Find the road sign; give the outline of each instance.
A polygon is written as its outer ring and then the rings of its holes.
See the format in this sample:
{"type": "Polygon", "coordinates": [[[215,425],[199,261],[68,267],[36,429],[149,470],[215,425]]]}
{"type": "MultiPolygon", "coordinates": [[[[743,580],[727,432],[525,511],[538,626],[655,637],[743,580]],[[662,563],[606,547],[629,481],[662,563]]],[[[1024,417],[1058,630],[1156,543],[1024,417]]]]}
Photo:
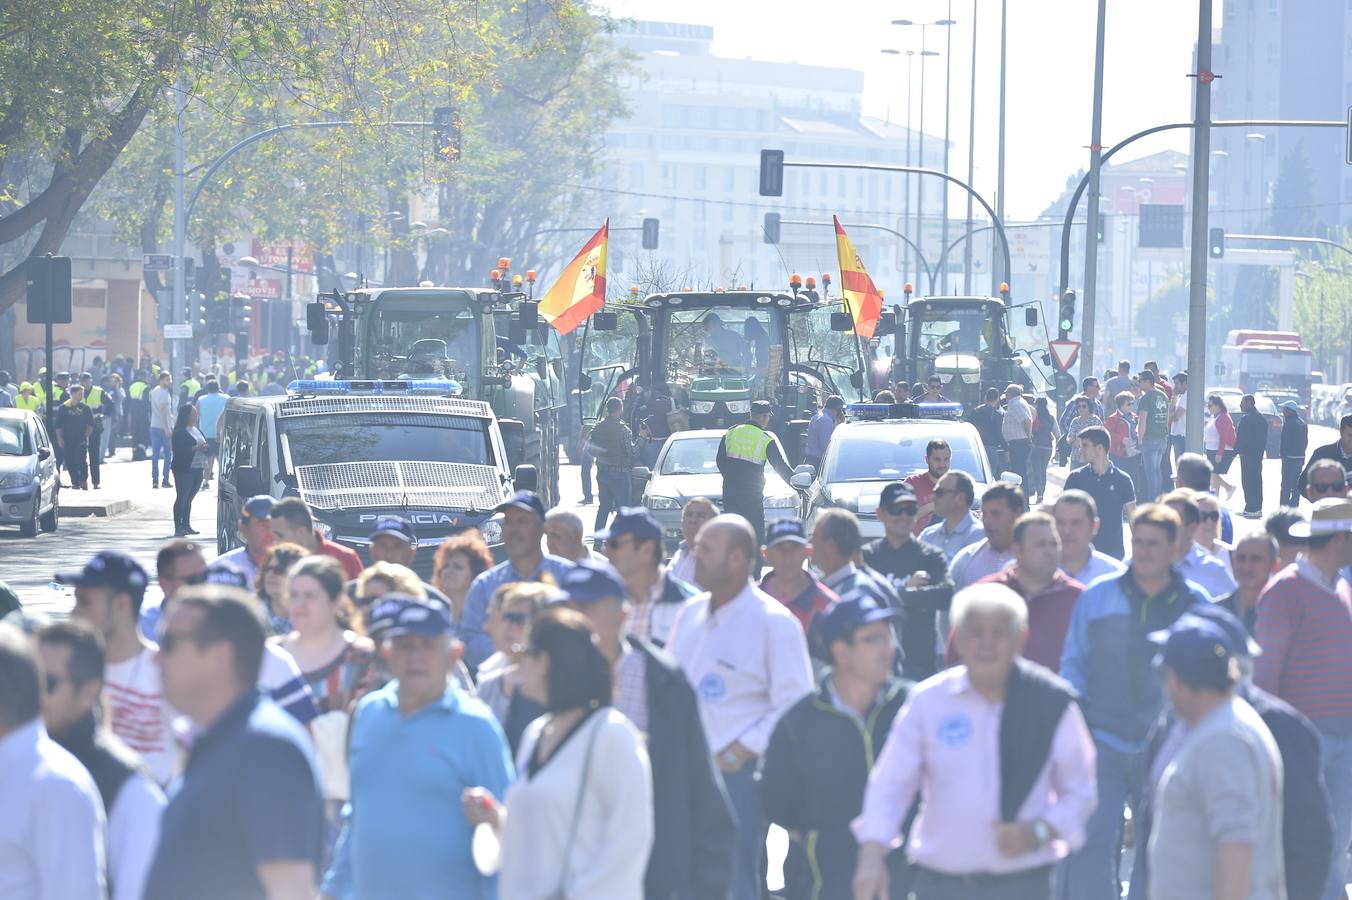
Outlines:
{"type": "Polygon", "coordinates": [[[1081,345],[1081,341],[1063,340],[1056,340],[1049,343],[1055,365],[1059,370],[1064,372],[1069,370],[1077,358],[1081,345]]]}
{"type": "Polygon", "coordinates": [[[171,323],[163,326],[163,337],[167,339],[191,339],[193,336],[193,329],[191,323],[171,323]]]}
{"type": "Polygon", "coordinates": [[[169,271],[173,269],[173,256],[166,254],[145,254],[143,257],[143,271],[169,271]]]}

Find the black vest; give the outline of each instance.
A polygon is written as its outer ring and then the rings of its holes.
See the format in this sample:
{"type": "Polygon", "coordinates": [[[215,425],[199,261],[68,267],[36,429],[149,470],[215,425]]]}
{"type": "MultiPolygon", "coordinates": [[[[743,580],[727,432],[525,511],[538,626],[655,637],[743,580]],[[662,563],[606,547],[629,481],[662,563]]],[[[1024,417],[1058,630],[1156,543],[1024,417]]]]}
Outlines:
{"type": "Polygon", "coordinates": [[[1018,812],[1047,760],[1057,727],[1068,705],[1078,699],[1072,687],[1056,674],[1037,664],[1018,657],[1010,674],[1000,726],[1001,814],[1003,822],[1017,821],[1018,812]]]}
{"type": "Polygon", "coordinates": [[[97,786],[104,804],[105,816],[109,815],[121,789],[128,779],[138,773],[150,778],[138,755],[112,733],[98,726],[92,712],[65,733],[50,736],[78,759],[90,773],[97,786]]]}

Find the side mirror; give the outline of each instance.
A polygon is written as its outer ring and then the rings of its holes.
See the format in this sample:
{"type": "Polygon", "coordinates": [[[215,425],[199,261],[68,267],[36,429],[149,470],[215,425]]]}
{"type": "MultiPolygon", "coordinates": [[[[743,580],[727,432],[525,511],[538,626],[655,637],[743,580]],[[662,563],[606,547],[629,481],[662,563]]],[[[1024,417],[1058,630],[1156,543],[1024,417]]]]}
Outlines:
{"type": "Polygon", "coordinates": [[[515,466],[513,473],[514,486],[516,490],[536,491],[538,487],[538,473],[535,465],[525,464],[515,466]]]}
{"type": "Polygon", "coordinates": [[[327,322],[327,318],[325,306],[322,301],[314,301],[306,304],[306,318],[307,330],[314,332],[326,326],[327,322]]]}
{"type": "Polygon", "coordinates": [[[793,474],[789,482],[790,486],[799,490],[806,490],[810,488],[814,478],[814,474],[807,472],[798,472],[793,474]]]}
{"type": "Polygon", "coordinates": [[[1005,471],[1000,474],[1000,479],[1001,481],[1015,485],[1021,485],[1023,482],[1023,477],[1011,471],[1005,471]]]}
{"type": "Polygon", "coordinates": [[[519,311],[519,315],[522,326],[528,330],[533,330],[539,325],[538,302],[532,301],[524,301],[520,304],[519,311]]]}
{"type": "Polygon", "coordinates": [[[814,466],[810,464],[802,463],[794,468],[794,474],[804,473],[810,476],[815,476],[816,470],[814,466]]]}
{"type": "Polygon", "coordinates": [[[590,390],[593,384],[593,377],[589,374],[584,372],[579,374],[578,379],[578,391],[585,392],[590,390]]]}
{"type": "Polygon", "coordinates": [[[636,466],[631,469],[631,474],[632,478],[646,481],[650,479],[652,475],[651,469],[645,466],[636,466]]]}
{"type": "Polygon", "coordinates": [[[592,325],[597,331],[606,332],[612,332],[618,330],[618,314],[613,312],[598,312],[593,314],[592,319],[592,325]]]}
{"type": "Polygon", "coordinates": [[[48,447],[40,447],[37,451],[37,456],[39,460],[48,460],[51,456],[51,449],[48,447]]]}
{"type": "Polygon", "coordinates": [[[830,327],[833,332],[850,332],[854,330],[854,323],[851,315],[847,312],[833,312],[830,316],[830,327]]]}
{"type": "Polygon", "coordinates": [[[313,345],[320,346],[326,345],[329,341],[329,327],[327,321],[324,321],[319,328],[311,330],[310,335],[310,340],[313,345]]]}
{"type": "Polygon", "coordinates": [[[1038,325],[1039,321],[1039,312],[1037,306],[1030,306],[1025,308],[1025,324],[1029,327],[1034,327],[1038,325]]]}
{"type": "Polygon", "coordinates": [[[891,311],[881,313],[881,314],[874,332],[874,337],[879,337],[894,334],[896,330],[897,320],[895,312],[891,311]]]}
{"type": "Polygon", "coordinates": [[[1052,365],[1052,361],[1050,353],[1044,350],[1040,355],[1044,365],[1048,366],[1052,365]]]}
{"type": "Polygon", "coordinates": [[[850,374],[850,382],[853,387],[857,389],[862,389],[864,381],[864,374],[862,370],[857,370],[850,374]]]}

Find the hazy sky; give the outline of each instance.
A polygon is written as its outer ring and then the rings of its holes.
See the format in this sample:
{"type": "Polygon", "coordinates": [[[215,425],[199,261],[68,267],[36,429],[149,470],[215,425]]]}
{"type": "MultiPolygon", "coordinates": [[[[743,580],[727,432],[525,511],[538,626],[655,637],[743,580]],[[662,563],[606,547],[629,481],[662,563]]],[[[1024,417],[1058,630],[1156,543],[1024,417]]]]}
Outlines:
{"type": "MultiPolygon", "coordinates": [[[[837,0],[810,3],[799,0],[599,0],[616,16],[711,25],[714,29],[713,52],[718,56],[803,62],[865,71],[864,113],[906,119],[906,58],[881,55],[881,48],[920,49],[920,29],[890,25],[892,18],[932,21],[949,17],[950,0],[837,0]]],[[[1008,0],[1006,214],[1011,219],[1035,217],[1058,195],[1070,174],[1087,165],[1090,133],[1096,5],[1092,0],[1008,0]]],[[[1108,0],[1103,141],[1105,147],[1143,127],[1190,118],[1192,79],[1188,78],[1197,25],[1197,4],[1186,0],[1108,0]]],[[[1000,3],[996,0],[976,0],[978,20],[976,187],[993,202],[996,182],[1000,3]]],[[[970,88],[973,0],[951,2],[953,20],[951,171],[965,175],[970,88]]],[[[946,58],[930,58],[926,78],[926,133],[942,135],[946,58]]],[[[1123,158],[1133,158],[1169,148],[1187,151],[1187,131],[1144,140],[1123,158]]],[[[946,50],[943,27],[927,28],[929,49],[946,50]]],[[[1222,7],[1217,1],[1213,21],[1220,23],[1222,7]]]]}

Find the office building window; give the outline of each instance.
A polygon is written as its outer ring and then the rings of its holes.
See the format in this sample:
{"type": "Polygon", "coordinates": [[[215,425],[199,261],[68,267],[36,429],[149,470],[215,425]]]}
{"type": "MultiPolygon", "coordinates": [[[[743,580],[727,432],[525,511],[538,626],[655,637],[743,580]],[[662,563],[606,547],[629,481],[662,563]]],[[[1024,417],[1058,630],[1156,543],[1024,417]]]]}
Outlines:
{"type": "Polygon", "coordinates": [[[724,190],[728,192],[734,192],[736,188],[736,169],[730,168],[725,171],[724,184],[724,190]]]}
{"type": "Polygon", "coordinates": [[[698,190],[705,190],[707,187],[707,167],[703,166],[696,166],[694,174],[694,187],[698,190]]]}

